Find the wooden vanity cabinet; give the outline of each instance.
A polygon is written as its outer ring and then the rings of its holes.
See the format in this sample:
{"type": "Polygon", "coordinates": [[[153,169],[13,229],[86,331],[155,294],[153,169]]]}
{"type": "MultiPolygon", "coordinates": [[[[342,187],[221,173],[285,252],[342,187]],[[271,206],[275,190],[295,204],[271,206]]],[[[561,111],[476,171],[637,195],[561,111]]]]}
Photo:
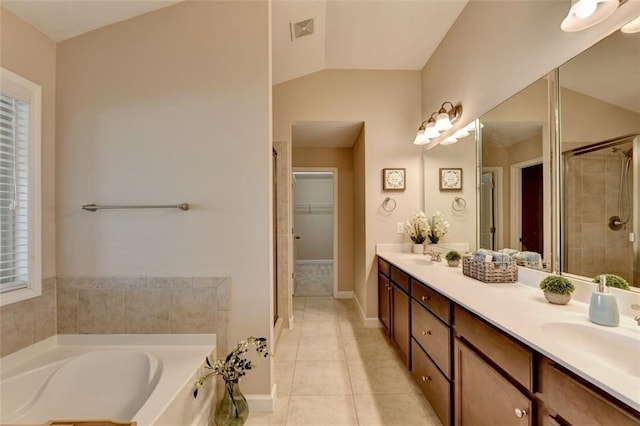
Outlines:
{"type": "Polygon", "coordinates": [[[547,358],[541,356],[539,362],[539,387],[536,397],[540,400],[539,411],[540,425],[601,425],[634,426],[640,425],[640,418],[596,388],[582,380],[547,358]]]}
{"type": "Polygon", "coordinates": [[[480,426],[485,425],[516,426],[534,425],[532,414],[533,409],[533,400],[524,394],[475,351],[461,340],[455,338],[455,425],[480,426]]]}
{"type": "Polygon", "coordinates": [[[410,308],[409,283],[409,276],[405,273],[382,259],[378,257],[378,318],[387,335],[402,358],[406,366],[409,366],[410,346],[410,308]]]}

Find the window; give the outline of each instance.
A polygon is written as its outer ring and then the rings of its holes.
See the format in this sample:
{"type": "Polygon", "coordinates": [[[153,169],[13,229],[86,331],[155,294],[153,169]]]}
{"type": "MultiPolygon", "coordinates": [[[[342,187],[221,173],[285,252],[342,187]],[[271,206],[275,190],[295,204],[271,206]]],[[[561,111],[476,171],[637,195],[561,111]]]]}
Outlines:
{"type": "Polygon", "coordinates": [[[40,237],[41,219],[40,196],[40,144],[41,90],[40,86],[0,67],[0,306],[41,295],[40,237]]]}

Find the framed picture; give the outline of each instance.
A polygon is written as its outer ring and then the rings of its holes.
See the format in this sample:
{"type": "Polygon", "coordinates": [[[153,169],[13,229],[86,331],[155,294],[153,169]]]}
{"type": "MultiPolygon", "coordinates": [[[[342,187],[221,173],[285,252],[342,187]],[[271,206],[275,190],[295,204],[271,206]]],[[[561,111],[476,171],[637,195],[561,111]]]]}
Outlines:
{"type": "Polygon", "coordinates": [[[439,168],[440,180],[439,187],[440,191],[453,190],[462,190],[462,168],[439,168]]]}
{"type": "Polygon", "coordinates": [[[385,168],[382,170],[383,184],[383,190],[398,190],[402,191],[405,190],[405,168],[385,168]]]}

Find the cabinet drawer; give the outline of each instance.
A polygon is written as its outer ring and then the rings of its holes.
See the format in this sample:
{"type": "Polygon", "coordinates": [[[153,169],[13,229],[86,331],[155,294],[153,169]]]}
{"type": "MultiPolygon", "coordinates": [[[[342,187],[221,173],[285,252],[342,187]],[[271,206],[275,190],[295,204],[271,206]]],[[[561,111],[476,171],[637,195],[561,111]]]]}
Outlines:
{"type": "Polygon", "coordinates": [[[428,309],[442,320],[448,324],[450,324],[450,302],[443,296],[433,290],[430,289],[418,281],[411,279],[411,294],[417,301],[428,309]]]}
{"type": "Polygon", "coordinates": [[[415,341],[412,338],[412,369],[411,373],[442,423],[445,426],[450,424],[451,404],[451,386],[449,381],[443,375],[415,341]]]}
{"type": "Polygon", "coordinates": [[[390,264],[384,260],[378,257],[378,271],[382,273],[388,277],[390,273],[390,264]]]}
{"type": "Polygon", "coordinates": [[[555,412],[565,421],[574,425],[598,425],[635,426],[640,425],[640,418],[609,401],[598,392],[584,385],[564,371],[548,359],[541,357],[539,364],[540,381],[539,385],[540,391],[539,397],[543,400],[545,407],[549,410],[555,412]]]}
{"type": "Polygon", "coordinates": [[[511,338],[494,329],[456,305],[454,312],[454,326],[457,336],[462,337],[481,352],[493,362],[529,391],[533,391],[533,353],[511,338]]]}
{"type": "Polygon", "coordinates": [[[397,268],[393,266],[390,267],[391,273],[390,277],[392,281],[406,292],[409,293],[410,289],[409,282],[409,276],[397,268]]]}
{"type": "Polygon", "coordinates": [[[412,300],[412,319],[411,324],[413,337],[425,350],[447,377],[451,378],[451,366],[450,358],[451,354],[450,341],[450,329],[416,301],[412,300]]]}

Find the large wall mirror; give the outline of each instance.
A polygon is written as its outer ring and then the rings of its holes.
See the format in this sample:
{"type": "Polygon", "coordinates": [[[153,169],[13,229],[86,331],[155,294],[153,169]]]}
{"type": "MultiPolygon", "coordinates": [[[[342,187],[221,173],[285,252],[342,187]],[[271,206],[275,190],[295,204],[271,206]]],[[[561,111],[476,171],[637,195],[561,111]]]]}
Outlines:
{"type": "Polygon", "coordinates": [[[610,273],[622,276],[633,286],[640,287],[640,262],[638,248],[639,231],[638,222],[640,176],[639,172],[640,154],[640,33],[628,34],[617,31],[559,68],[560,100],[560,127],[562,182],[561,224],[561,271],[565,273],[591,278],[597,274],[610,273]]]}
{"type": "Polygon", "coordinates": [[[506,249],[520,252],[517,257],[522,266],[544,269],[550,269],[551,249],[551,199],[549,105],[549,79],[545,76],[481,117],[481,127],[479,141],[481,148],[480,163],[479,244],[480,248],[497,251],[506,249]]]}

